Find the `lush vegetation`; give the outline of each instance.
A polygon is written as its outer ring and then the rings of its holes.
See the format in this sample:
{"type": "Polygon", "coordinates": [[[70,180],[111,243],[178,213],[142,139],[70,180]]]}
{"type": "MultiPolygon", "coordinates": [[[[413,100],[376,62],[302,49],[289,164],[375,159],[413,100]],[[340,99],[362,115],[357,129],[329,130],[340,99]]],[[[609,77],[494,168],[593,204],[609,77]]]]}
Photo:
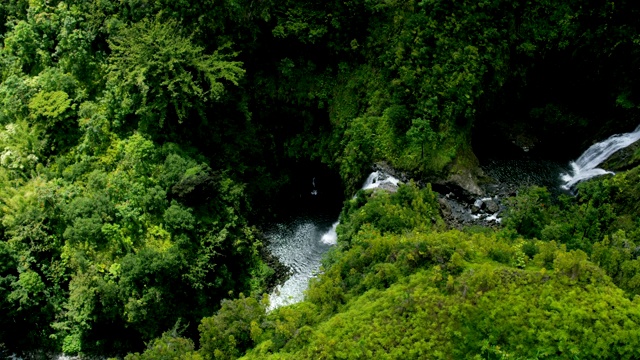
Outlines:
{"type": "MultiPolygon", "coordinates": [[[[624,256],[625,240],[617,234],[595,246],[590,261],[587,253],[560,242],[525,238],[515,234],[510,226],[500,231],[436,231],[432,213],[438,205],[421,202],[430,190],[418,191],[415,187],[403,186],[396,194],[390,195],[383,191],[362,194],[347,203],[344,224],[339,227],[340,244],[326,260],[324,273],[312,283],[304,302],[265,313],[264,301],[244,297],[226,302],[214,316],[203,319],[200,328],[200,349],[196,350],[190,341],[169,332],[153,342],[143,354],[128,355],[127,359],[183,358],[222,359],[242,357],[248,359],[404,358],[638,358],[640,306],[633,290],[624,283],[619,289],[621,265],[630,281],[628,262],[635,256],[624,256]],[[389,213],[388,208],[411,198],[405,213],[389,213]],[[386,217],[371,216],[373,208],[385,213],[386,217]],[[419,225],[408,228],[404,226],[408,221],[419,225]],[[358,228],[354,235],[348,236],[354,227],[358,228]],[[397,226],[388,227],[391,218],[397,226]]],[[[517,209],[509,220],[515,222],[517,209]]]]}
{"type": "Polygon", "coordinates": [[[636,244],[640,244],[640,205],[638,183],[640,166],[609,178],[595,180],[580,185],[578,196],[574,197],[563,196],[555,200],[545,188],[534,187],[527,189],[511,200],[512,204],[505,225],[514,235],[519,234],[531,238],[537,238],[546,241],[557,241],[566,245],[567,249],[583,251],[610,276],[617,286],[625,290],[630,297],[640,294],[640,263],[637,258],[640,250],[636,244]]]}
{"type": "Polygon", "coordinates": [[[362,193],[344,204],[339,246],[328,256],[324,274],[312,285],[305,302],[266,314],[261,296],[273,271],[264,263],[258,225],[281,211],[276,200],[297,198],[287,191],[299,166],[315,162],[339,174],[347,194],[352,195],[375,160],[418,176],[443,179],[470,172],[477,163],[470,141],[475,128],[494,127],[527,131],[544,142],[580,129],[584,142],[604,127],[613,131],[637,124],[639,111],[640,8],[630,1],[478,1],[414,0],[286,1],[5,0],[0,7],[0,353],[31,351],[118,355],[146,351],[131,358],[338,357],[545,357],[637,357],[638,288],[636,244],[640,244],[638,169],[582,186],[578,197],[555,199],[544,189],[529,189],[513,199],[504,231],[496,233],[446,232],[435,195],[429,187],[402,186],[396,194],[362,193]]]}

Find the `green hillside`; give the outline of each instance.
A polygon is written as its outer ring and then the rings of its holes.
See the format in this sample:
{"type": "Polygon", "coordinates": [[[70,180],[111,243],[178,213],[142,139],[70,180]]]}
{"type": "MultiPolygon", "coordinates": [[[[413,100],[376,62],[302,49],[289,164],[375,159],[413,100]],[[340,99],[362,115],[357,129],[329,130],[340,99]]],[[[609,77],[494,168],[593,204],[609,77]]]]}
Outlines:
{"type": "Polygon", "coordinates": [[[635,128],[640,121],[640,9],[633,1],[301,0],[2,0],[0,10],[0,355],[45,358],[57,353],[154,359],[195,358],[637,358],[640,224],[637,154],[619,156],[611,165],[625,171],[579,185],[576,196],[558,196],[552,188],[523,188],[505,200],[504,223],[496,228],[470,227],[453,231],[443,218],[435,190],[450,189],[476,196],[489,181],[479,168],[481,154],[531,151],[524,155],[565,161],[576,157],[593,142],[635,128]],[[334,197],[344,201],[337,245],[326,257],[322,274],[311,284],[304,302],[267,313],[264,295],[281,275],[265,248],[264,227],[295,212],[313,169],[322,169],[331,180],[334,197]],[[376,162],[413,178],[395,192],[360,192],[352,198],[376,162]]]}

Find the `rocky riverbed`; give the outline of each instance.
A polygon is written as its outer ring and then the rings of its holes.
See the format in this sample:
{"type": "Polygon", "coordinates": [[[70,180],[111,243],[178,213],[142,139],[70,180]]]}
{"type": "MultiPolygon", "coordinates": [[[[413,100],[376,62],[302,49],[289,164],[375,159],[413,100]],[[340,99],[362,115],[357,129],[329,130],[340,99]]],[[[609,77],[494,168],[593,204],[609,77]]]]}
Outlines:
{"type": "Polygon", "coordinates": [[[470,226],[478,226],[499,227],[505,207],[504,202],[507,198],[516,196],[520,188],[536,185],[546,187],[553,192],[562,193],[560,174],[567,170],[566,165],[557,162],[535,159],[492,159],[483,161],[475,172],[482,175],[472,180],[477,184],[473,186],[458,183],[449,179],[439,181],[420,179],[413,174],[395,170],[386,163],[378,163],[373,166],[373,170],[387,173],[405,183],[413,180],[420,186],[425,186],[428,181],[432,184],[432,189],[437,193],[441,211],[441,215],[450,228],[460,229],[470,226]],[[469,188],[478,190],[472,192],[469,188]]]}

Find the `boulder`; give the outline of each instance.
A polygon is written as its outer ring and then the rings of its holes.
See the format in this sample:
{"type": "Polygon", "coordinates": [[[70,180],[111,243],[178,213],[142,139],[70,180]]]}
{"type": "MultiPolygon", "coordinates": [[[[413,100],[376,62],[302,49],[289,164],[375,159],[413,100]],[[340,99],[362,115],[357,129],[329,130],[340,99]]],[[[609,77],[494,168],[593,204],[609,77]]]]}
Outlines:
{"type": "Polygon", "coordinates": [[[438,198],[438,203],[439,203],[442,216],[446,219],[452,215],[452,210],[448,202],[443,198],[438,198]]]}
{"type": "Polygon", "coordinates": [[[484,192],[477,183],[477,177],[470,171],[462,171],[455,174],[450,175],[448,179],[444,183],[448,185],[453,185],[458,187],[468,194],[472,196],[479,196],[484,195],[484,192]]]}
{"type": "Polygon", "coordinates": [[[383,183],[382,182],[378,188],[384,190],[388,192],[393,193],[397,192],[398,188],[398,186],[392,183],[386,182],[383,183]]]}
{"type": "Polygon", "coordinates": [[[498,204],[495,200],[492,199],[484,201],[485,208],[487,212],[492,214],[497,212],[501,209],[500,208],[498,204]]]}
{"type": "Polygon", "coordinates": [[[484,206],[484,202],[482,200],[478,199],[472,204],[471,208],[471,212],[474,214],[476,214],[482,210],[484,206]]]}

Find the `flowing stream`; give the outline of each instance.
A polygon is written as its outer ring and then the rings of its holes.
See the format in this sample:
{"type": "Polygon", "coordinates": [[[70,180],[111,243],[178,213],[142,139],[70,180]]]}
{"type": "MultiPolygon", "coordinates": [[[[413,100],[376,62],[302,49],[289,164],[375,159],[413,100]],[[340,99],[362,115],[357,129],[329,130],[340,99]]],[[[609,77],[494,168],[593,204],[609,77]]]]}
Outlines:
{"type": "MultiPolygon", "coordinates": [[[[268,248],[282,263],[291,269],[293,274],[285,283],[276,287],[269,297],[270,305],[268,310],[272,310],[278,307],[292,304],[302,301],[310,279],[316,276],[320,270],[322,257],[329,249],[337,243],[336,229],[339,223],[337,214],[316,213],[312,215],[302,215],[294,218],[288,222],[277,224],[265,234],[270,241],[268,248]]],[[[371,189],[379,187],[397,187],[399,180],[382,172],[377,171],[370,174],[361,189],[371,189]]],[[[313,179],[314,188],[311,193],[318,197],[318,192],[315,188],[315,179],[313,179]]]]}
{"type": "Polygon", "coordinates": [[[578,159],[570,163],[571,168],[571,172],[561,174],[561,178],[564,183],[562,186],[564,189],[569,190],[579,182],[590,179],[594,177],[606,174],[613,174],[613,172],[604,170],[597,167],[616,152],[632,144],[640,139],[640,125],[633,132],[614,135],[603,141],[597,143],[588,148],[578,159]]]}
{"type": "MultiPolygon", "coordinates": [[[[597,167],[614,153],[640,140],[640,125],[634,132],[614,135],[590,147],[576,160],[571,162],[569,171],[559,163],[545,160],[491,160],[484,164],[483,168],[504,190],[498,189],[487,197],[476,199],[474,204],[459,203],[447,195],[442,199],[449,204],[451,214],[463,225],[500,223],[500,197],[522,186],[540,185],[548,188],[569,190],[579,182],[601,175],[613,173],[597,167]]],[[[276,287],[270,295],[270,310],[302,301],[310,279],[316,276],[320,270],[322,257],[337,241],[336,229],[339,223],[336,214],[317,213],[312,215],[300,215],[287,222],[275,225],[266,234],[270,241],[269,249],[281,262],[292,270],[292,276],[284,283],[276,287]]],[[[392,190],[398,186],[399,180],[381,171],[377,171],[370,174],[364,183],[362,189],[382,188],[392,190]]],[[[311,195],[320,196],[313,177],[311,195]]]]}
{"type": "MultiPolygon", "coordinates": [[[[484,164],[483,168],[503,189],[490,192],[489,197],[475,199],[475,203],[461,205],[455,201],[450,201],[449,195],[443,197],[449,204],[452,215],[459,217],[462,225],[499,223],[501,210],[500,199],[506,193],[511,193],[521,186],[541,185],[548,188],[569,190],[579,182],[601,175],[613,173],[597,167],[614,153],[640,140],[640,125],[634,132],[614,135],[589,147],[577,160],[570,162],[570,171],[560,163],[546,160],[491,160],[484,164]],[[491,204],[494,210],[486,204],[491,204]]],[[[282,263],[290,268],[293,274],[284,284],[277,286],[270,295],[270,310],[287,305],[302,301],[310,279],[317,275],[320,270],[322,257],[337,241],[336,229],[339,223],[336,214],[319,213],[311,215],[298,216],[287,222],[275,225],[266,234],[270,241],[269,249],[282,263]]],[[[384,188],[392,191],[398,186],[399,180],[381,171],[377,171],[370,174],[361,189],[384,188]]],[[[313,188],[311,195],[319,197],[314,177],[312,180],[313,188]]]]}

